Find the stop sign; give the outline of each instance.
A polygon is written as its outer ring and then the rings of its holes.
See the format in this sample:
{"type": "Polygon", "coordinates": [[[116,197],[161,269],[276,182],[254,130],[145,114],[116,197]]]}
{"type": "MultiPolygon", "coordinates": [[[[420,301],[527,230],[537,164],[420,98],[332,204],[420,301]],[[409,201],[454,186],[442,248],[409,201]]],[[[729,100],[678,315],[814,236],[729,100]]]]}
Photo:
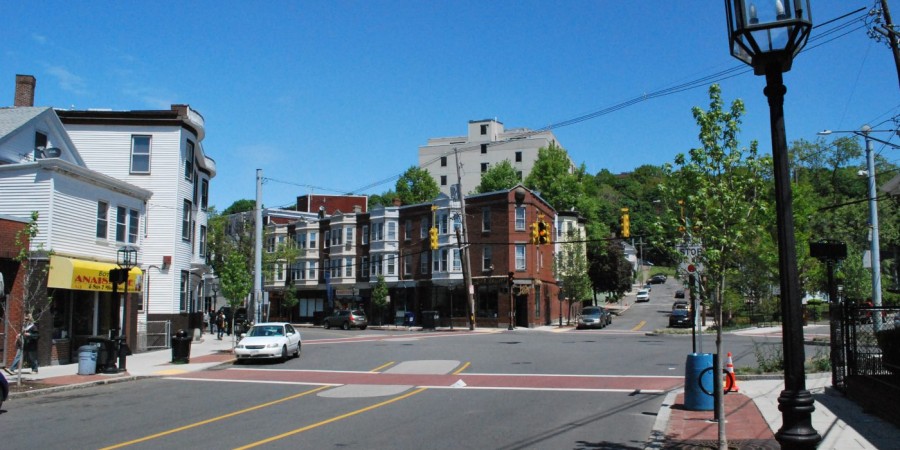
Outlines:
{"type": "Polygon", "coordinates": [[[688,264],[687,268],[687,272],[689,273],[693,273],[696,271],[696,267],[692,264],[688,264]]]}

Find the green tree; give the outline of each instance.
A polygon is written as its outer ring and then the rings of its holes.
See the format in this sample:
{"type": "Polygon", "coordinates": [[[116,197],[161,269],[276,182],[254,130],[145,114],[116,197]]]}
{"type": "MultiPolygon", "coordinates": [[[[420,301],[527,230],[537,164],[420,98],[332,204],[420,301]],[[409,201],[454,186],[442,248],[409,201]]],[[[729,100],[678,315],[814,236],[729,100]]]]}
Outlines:
{"type": "Polygon", "coordinates": [[[377,206],[392,206],[395,198],[399,198],[396,192],[389,190],[381,194],[373,194],[369,196],[369,209],[373,208],[377,206]]]}
{"type": "Polygon", "coordinates": [[[389,291],[383,275],[378,275],[377,280],[372,291],[372,297],[373,305],[375,309],[374,314],[376,319],[380,323],[383,317],[384,311],[388,304],[388,299],[389,291]]]}
{"type": "Polygon", "coordinates": [[[585,247],[582,236],[574,230],[568,230],[566,237],[566,241],[561,243],[560,249],[554,256],[554,277],[562,282],[563,296],[569,299],[569,309],[575,302],[579,303],[593,298],[593,291],[588,273],[588,264],[585,247]]]}
{"type": "Polygon", "coordinates": [[[255,200],[247,199],[241,199],[234,202],[228,207],[222,211],[222,215],[227,215],[254,211],[256,204],[255,200]]]}
{"type": "Polygon", "coordinates": [[[297,293],[296,287],[291,283],[284,291],[282,303],[282,306],[288,309],[288,320],[293,323],[293,311],[295,307],[299,304],[299,299],[297,293]]]}
{"type": "Polygon", "coordinates": [[[661,185],[662,202],[671,209],[684,207],[685,222],[679,215],[671,214],[666,227],[675,234],[684,229],[686,238],[696,244],[703,243],[697,262],[703,265],[717,325],[716,345],[718,354],[722,354],[722,334],[725,281],[727,273],[738,268],[744,254],[757,251],[753,246],[764,232],[760,212],[766,208],[764,180],[766,161],[757,154],[757,143],[753,140],[748,148],[742,149],[737,139],[745,107],[741,100],[734,100],[726,111],[719,85],[712,85],[709,90],[710,103],[708,111],[696,106],[691,110],[700,129],[699,138],[701,146],[690,150],[688,155],[680,154],[674,159],[679,172],[668,174],[666,183],[661,185]]]}
{"type": "Polygon", "coordinates": [[[565,149],[552,142],[548,147],[543,147],[538,150],[538,156],[531,171],[524,181],[524,185],[529,189],[539,192],[541,197],[545,200],[557,211],[569,210],[578,206],[578,199],[583,195],[583,189],[573,170],[572,163],[565,149]]]}
{"type": "MultiPolygon", "coordinates": [[[[236,249],[231,248],[225,256],[223,266],[218,274],[221,292],[226,299],[232,311],[232,318],[231,329],[234,330],[234,311],[243,304],[244,300],[250,293],[252,286],[252,279],[251,272],[247,269],[246,258],[239,253],[236,249]]],[[[233,337],[237,332],[233,332],[233,337]]]]}
{"type": "Polygon", "coordinates": [[[520,175],[508,159],[492,166],[486,171],[482,173],[481,182],[475,189],[475,193],[484,193],[511,189],[520,183],[520,175]]]}
{"type": "Polygon", "coordinates": [[[625,292],[630,291],[633,280],[633,266],[625,257],[623,248],[620,240],[608,239],[608,240],[590,242],[587,250],[589,262],[588,274],[594,291],[605,293],[607,298],[611,298],[617,301],[623,297],[625,292]]]}
{"type": "Polygon", "coordinates": [[[440,189],[436,182],[427,170],[419,168],[415,166],[411,166],[402,174],[396,183],[395,189],[398,196],[403,204],[412,204],[430,202],[440,193],[440,189]]]}

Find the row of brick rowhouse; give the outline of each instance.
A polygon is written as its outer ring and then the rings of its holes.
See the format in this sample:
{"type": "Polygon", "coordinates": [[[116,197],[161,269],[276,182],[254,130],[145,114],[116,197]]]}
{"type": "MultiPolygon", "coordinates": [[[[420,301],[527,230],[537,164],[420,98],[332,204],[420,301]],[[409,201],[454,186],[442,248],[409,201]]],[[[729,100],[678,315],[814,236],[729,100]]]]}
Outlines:
{"type": "Polygon", "coordinates": [[[515,327],[535,327],[555,322],[565,305],[560,302],[553,261],[562,229],[582,225],[576,215],[559,214],[538,195],[521,186],[511,189],[465,197],[465,215],[460,200],[442,194],[431,203],[378,207],[368,211],[365,197],[315,195],[299,197],[296,210],[268,210],[263,214],[266,225],[266,251],[273,252],[283,243],[302,250],[296,260],[276,263],[274,272],[264,286],[270,300],[270,317],[288,320],[318,322],[322,315],[336,309],[364,308],[374,323],[400,323],[409,312],[420,325],[423,311],[438,311],[438,326],[465,326],[471,313],[463,276],[464,261],[460,251],[463,229],[461,221],[465,217],[474,299],[474,313],[477,327],[508,327],[512,310],[515,327]],[[532,224],[539,220],[549,225],[554,237],[552,244],[536,245],[532,243],[532,224]],[[383,277],[389,291],[390,302],[383,308],[376,308],[372,301],[372,290],[379,277],[383,277]],[[297,306],[287,307],[283,304],[284,292],[290,288],[299,301],[297,306]],[[436,229],[436,248],[432,248],[431,227],[436,229]]]}

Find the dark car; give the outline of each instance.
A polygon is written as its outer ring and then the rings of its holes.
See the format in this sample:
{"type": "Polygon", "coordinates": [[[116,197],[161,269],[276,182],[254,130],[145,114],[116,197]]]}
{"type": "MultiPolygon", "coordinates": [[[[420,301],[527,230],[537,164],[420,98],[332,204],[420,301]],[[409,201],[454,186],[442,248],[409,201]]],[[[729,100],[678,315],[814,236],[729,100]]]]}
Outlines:
{"type": "Polygon", "coordinates": [[[688,310],[684,309],[676,309],[671,312],[669,319],[669,327],[692,327],[692,321],[688,310]]]}
{"type": "Polygon", "coordinates": [[[675,291],[674,298],[678,298],[681,299],[685,298],[685,291],[681,289],[675,291]]]}
{"type": "Polygon", "coordinates": [[[332,327],[339,327],[345,330],[355,327],[364,330],[367,328],[367,319],[364,312],[360,310],[337,310],[333,315],[329,316],[324,319],[324,328],[329,329],[332,327]]]}
{"type": "Polygon", "coordinates": [[[576,329],[591,328],[603,328],[611,323],[611,315],[609,311],[602,307],[584,307],[577,319],[576,329]]]}
{"type": "Polygon", "coordinates": [[[666,281],[666,276],[662,275],[654,275],[649,281],[650,284],[664,284],[666,281]]]}
{"type": "Polygon", "coordinates": [[[685,300],[675,300],[677,301],[673,302],[672,310],[688,310],[689,308],[688,302],[685,300]]]}

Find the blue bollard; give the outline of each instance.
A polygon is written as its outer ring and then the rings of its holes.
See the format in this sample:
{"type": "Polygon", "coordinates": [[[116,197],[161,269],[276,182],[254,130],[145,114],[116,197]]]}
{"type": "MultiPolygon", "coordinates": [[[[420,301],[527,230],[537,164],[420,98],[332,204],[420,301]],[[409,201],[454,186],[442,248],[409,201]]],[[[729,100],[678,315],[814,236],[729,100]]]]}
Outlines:
{"type": "Polygon", "coordinates": [[[712,411],[714,408],[714,396],[706,394],[701,387],[701,382],[704,389],[708,392],[713,392],[713,382],[712,371],[707,371],[701,379],[700,376],[705,369],[713,367],[713,355],[710,353],[692,353],[687,356],[685,372],[684,393],[684,405],[685,409],[695,411],[712,411]]]}

